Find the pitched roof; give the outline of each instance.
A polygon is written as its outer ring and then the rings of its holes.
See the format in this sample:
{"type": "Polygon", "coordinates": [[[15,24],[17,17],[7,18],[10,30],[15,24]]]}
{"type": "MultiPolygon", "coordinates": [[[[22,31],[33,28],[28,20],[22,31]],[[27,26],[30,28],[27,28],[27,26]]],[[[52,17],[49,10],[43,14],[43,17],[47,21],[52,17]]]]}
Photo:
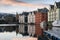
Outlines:
{"type": "Polygon", "coordinates": [[[47,13],[49,10],[46,8],[42,8],[44,9],[38,9],[38,12],[47,13]]]}
{"type": "Polygon", "coordinates": [[[30,13],[28,12],[23,12],[22,14],[26,16],[30,13]]]}
{"type": "Polygon", "coordinates": [[[53,9],[54,9],[54,5],[50,5],[50,8],[53,9]]]}
{"type": "Polygon", "coordinates": [[[60,2],[56,2],[57,9],[58,8],[60,8],[60,2]]]}

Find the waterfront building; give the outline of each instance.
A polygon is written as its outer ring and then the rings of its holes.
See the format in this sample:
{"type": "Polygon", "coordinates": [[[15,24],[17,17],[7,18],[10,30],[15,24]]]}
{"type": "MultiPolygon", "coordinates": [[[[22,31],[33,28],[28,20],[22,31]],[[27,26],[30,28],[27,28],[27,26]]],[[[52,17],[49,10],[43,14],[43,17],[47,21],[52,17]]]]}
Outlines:
{"type": "Polygon", "coordinates": [[[19,23],[24,23],[25,16],[22,14],[20,14],[19,17],[19,23]]]}
{"type": "Polygon", "coordinates": [[[24,23],[27,24],[28,22],[28,16],[29,12],[24,12],[22,13],[24,16],[24,23]]]}
{"type": "Polygon", "coordinates": [[[30,12],[28,16],[28,23],[35,23],[35,14],[32,12],[30,12]]]}
{"type": "Polygon", "coordinates": [[[28,18],[28,23],[31,23],[32,21],[32,17],[31,13],[29,13],[28,18]]]}
{"type": "Polygon", "coordinates": [[[50,5],[49,11],[48,14],[48,21],[54,21],[55,19],[54,9],[54,5],[50,5]]]}
{"type": "Polygon", "coordinates": [[[55,2],[54,5],[50,5],[50,8],[48,14],[48,23],[49,29],[52,29],[52,25],[53,27],[52,23],[56,21],[60,20],[60,2],[55,2]]]}
{"type": "Polygon", "coordinates": [[[48,18],[47,14],[48,10],[47,8],[42,8],[44,9],[38,9],[37,13],[36,11],[35,14],[35,22],[36,24],[40,24],[41,22],[46,21],[47,23],[47,18],[48,18]]]}
{"type": "Polygon", "coordinates": [[[54,10],[55,16],[55,20],[60,20],[60,2],[55,2],[54,5],[54,10]]]}
{"type": "Polygon", "coordinates": [[[16,21],[17,23],[19,19],[19,15],[16,11],[16,21]]]}
{"type": "Polygon", "coordinates": [[[35,15],[33,11],[32,14],[32,23],[35,23],[35,15]]]}
{"type": "Polygon", "coordinates": [[[48,9],[44,8],[42,9],[37,9],[39,10],[34,12],[35,14],[35,25],[36,23],[35,28],[35,35],[38,36],[38,35],[42,36],[43,34],[43,28],[41,28],[40,23],[44,21],[45,22],[46,22],[45,26],[46,25],[47,28],[47,18],[48,9]]]}
{"type": "MultiPolygon", "coordinates": [[[[27,23],[35,23],[37,25],[32,25],[24,26],[23,28],[23,30],[26,29],[24,32],[27,33],[28,31],[28,34],[33,36],[36,35],[36,36],[41,35],[43,34],[43,30],[40,25],[41,22],[45,21],[47,24],[47,15],[48,9],[44,8],[42,9],[38,9],[38,11],[28,12],[23,12],[22,15],[19,16],[19,22],[21,23],[23,20],[23,23],[27,24],[25,23],[29,24],[27,23]]],[[[22,31],[22,28],[21,29],[22,31]]]]}
{"type": "Polygon", "coordinates": [[[28,12],[24,12],[21,14],[19,14],[19,23],[26,23],[24,24],[28,23],[28,12]]]}
{"type": "Polygon", "coordinates": [[[48,13],[48,21],[51,21],[60,20],[60,2],[55,2],[54,5],[50,5],[50,9],[48,13]]]}

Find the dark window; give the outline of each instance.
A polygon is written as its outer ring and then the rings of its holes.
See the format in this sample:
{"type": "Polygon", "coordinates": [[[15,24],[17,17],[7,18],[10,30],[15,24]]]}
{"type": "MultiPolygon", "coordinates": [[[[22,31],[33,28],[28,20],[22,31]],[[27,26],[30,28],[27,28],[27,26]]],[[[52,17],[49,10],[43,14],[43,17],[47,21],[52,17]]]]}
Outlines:
{"type": "Polygon", "coordinates": [[[28,22],[28,18],[26,16],[25,18],[25,23],[27,23],[28,22]]]}

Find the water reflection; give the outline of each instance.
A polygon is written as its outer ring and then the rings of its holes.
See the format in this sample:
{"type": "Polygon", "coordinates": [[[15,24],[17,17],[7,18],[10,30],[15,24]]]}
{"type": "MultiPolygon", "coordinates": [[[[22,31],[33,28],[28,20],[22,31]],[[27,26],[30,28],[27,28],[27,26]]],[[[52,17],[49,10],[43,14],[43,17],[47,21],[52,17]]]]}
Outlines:
{"type": "Polygon", "coordinates": [[[0,32],[8,31],[11,32],[15,30],[16,28],[16,26],[7,26],[3,27],[5,26],[0,26],[0,32]]]}
{"type": "Polygon", "coordinates": [[[19,33],[21,33],[25,35],[33,36],[35,33],[35,25],[27,25],[21,24],[23,25],[19,25],[19,33]]]}
{"type": "Polygon", "coordinates": [[[23,24],[20,24],[22,25],[19,25],[19,33],[20,33],[26,36],[27,35],[32,36],[36,36],[41,35],[42,36],[43,35],[43,31],[38,23],[38,25],[31,24],[29,25],[25,24],[27,25],[23,24]]]}
{"type": "Polygon", "coordinates": [[[28,36],[28,31],[27,33],[28,29],[28,25],[22,24],[20,25],[19,26],[19,33],[20,33],[26,36],[27,34],[28,36]]]}
{"type": "Polygon", "coordinates": [[[37,25],[32,25],[22,24],[18,26],[5,27],[0,27],[0,40],[12,40],[14,38],[20,38],[23,37],[21,38],[25,37],[34,36],[35,34],[35,26],[37,25]]]}
{"type": "Polygon", "coordinates": [[[28,31],[29,37],[30,35],[34,36],[35,32],[35,25],[28,25],[28,31]]]}
{"type": "Polygon", "coordinates": [[[20,34],[16,35],[16,32],[12,31],[14,32],[1,32],[0,35],[0,40],[11,40],[16,37],[24,37],[20,34]]]}

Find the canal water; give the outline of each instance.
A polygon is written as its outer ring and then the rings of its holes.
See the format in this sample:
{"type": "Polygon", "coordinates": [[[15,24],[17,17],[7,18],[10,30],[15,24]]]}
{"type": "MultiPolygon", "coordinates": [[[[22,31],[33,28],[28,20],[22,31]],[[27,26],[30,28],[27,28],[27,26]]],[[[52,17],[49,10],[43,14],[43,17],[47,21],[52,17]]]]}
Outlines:
{"type": "Polygon", "coordinates": [[[27,38],[30,37],[27,33],[27,27],[30,26],[34,26],[32,25],[21,25],[17,26],[10,26],[4,27],[0,27],[0,40],[13,40],[15,38],[25,38],[23,37],[27,38]],[[25,33],[24,35],[22,34],[25,33]],[[24,31],[23,29],[24,27],[24,31]],[[26,35],[25,36],[25,34],[26,34],[26,35]]]}

